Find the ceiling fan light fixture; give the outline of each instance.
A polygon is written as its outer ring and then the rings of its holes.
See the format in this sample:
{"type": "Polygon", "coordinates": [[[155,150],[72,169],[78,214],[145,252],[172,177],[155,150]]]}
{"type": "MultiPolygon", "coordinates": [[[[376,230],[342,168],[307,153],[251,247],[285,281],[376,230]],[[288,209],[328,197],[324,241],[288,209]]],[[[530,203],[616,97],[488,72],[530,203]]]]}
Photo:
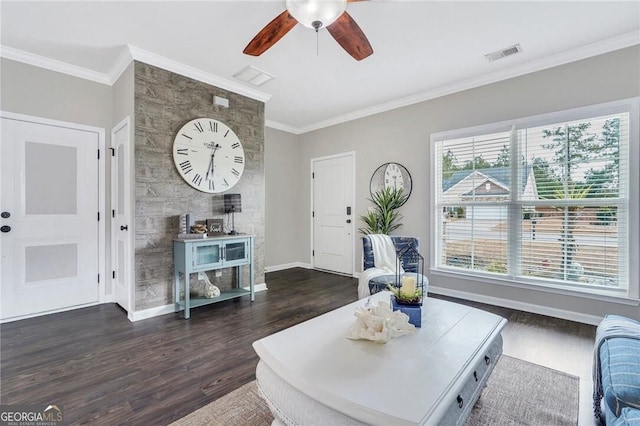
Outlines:
{"type": "Polygon", "coordinates": [[[347,0],[286,0],[286,7],[288,11],[298,22],[307,27],[316,30],[321,27],[327,27],[337,20],[346,10],[347,6],[347,0]]]}

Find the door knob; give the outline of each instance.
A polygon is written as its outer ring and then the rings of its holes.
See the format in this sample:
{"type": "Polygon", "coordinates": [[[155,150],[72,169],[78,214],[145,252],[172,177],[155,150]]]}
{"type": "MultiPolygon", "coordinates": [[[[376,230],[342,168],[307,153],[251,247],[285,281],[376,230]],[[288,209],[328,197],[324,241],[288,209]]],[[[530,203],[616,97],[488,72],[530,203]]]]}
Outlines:
{"type": "Polygon", "coordinates": [[[8,218],[12,215],[10,213],[5,211],[5,212],[0,213],[0,216],[3,218],[8,218]]]}
{"type": "Polygon", "coordinates": [[[351,219],[347,219],[346,222],[346,223],[350,224],[351,223],[351,219]]]}
{"type": "Polygon", "coordinates": [[[0,226],[0,231],[4,233],[7,233],[11,231],[11,227],[6,225],[1,227],[0,226]]]}
{"type": "Polygon", "coordinates": [[[128,225],[122,225],[121,227],[120,225],[120,230],[128,230],[128,225]]]}

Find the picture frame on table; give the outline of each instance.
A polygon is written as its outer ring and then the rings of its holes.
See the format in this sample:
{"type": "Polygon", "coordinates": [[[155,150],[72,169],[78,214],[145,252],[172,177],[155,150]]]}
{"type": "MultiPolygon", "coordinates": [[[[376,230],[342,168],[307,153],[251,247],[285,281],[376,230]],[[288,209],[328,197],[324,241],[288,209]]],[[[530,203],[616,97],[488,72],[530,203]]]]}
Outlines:
{"type": "Polygon", "coordinates": [[[220,235],[224,234],[223,225],[223,219],[207,219],[206,222],[207,232],[209,236],[216,235],[220,235]]]}

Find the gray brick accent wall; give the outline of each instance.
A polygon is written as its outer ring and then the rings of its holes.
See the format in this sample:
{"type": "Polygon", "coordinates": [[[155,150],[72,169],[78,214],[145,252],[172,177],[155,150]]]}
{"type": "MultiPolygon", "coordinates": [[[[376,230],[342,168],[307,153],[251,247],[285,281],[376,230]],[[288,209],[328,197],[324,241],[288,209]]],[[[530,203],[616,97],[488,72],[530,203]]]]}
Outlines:
{"type": "MultiPolygon", "coordinates": [[[[255,234],[255,283],[264,283],[264,225],[265,221],[264,148],[264,103],[160,68],[136,61],[135,66],[135,301],[135,310],[141,310],[173,303],[173,239],[178,233],[179,214],[192,213],[198,222],[213,218],[223,218],[226,227],[231,218],[223,213],[223,194],[208,194],[196,190],[183,181],[174,166],[172,155],[173,140],[177,132],[186,122],[199,117],[209,117],[224,122],[237,134],[243,145],[246,163],[242,178],[228,193],[242,193],[242,212],[235,215],[235,224],[237,232],[255,234]],[[214,95],[229,99],[229,108],[214,106],[212,100],[214,95]]],[[[210,281],[222,288],[226,288],[235,284],[233,270],[227,269],[220,278],[209,272],[210,281]]],[[[198,292],[198,284],[192,276],[193,292],[198,292]]],[[[244,282],[249,278],[245,271],[244,282]]]]}

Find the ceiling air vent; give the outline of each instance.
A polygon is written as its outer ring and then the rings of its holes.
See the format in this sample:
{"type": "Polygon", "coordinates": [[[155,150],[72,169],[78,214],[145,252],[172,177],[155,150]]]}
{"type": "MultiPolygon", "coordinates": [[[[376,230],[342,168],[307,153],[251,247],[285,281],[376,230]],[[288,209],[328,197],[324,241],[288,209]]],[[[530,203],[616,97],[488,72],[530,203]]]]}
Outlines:
{"type": "Polygon", "coordinates": [[[487,54],[485,56],[490,62],[510,56],[518,53],[523,51],[519,43],[514,45],[503,49],[498,51],[487,54]]]}
{"type": "Polygon", "coordinates": [[[268,73],[256,68],[252,66],[248,66],[233,75],[236,79],[253,84],[253,85],[260,86],[271,80],[275,78],[274,76],[268,73]]]}

